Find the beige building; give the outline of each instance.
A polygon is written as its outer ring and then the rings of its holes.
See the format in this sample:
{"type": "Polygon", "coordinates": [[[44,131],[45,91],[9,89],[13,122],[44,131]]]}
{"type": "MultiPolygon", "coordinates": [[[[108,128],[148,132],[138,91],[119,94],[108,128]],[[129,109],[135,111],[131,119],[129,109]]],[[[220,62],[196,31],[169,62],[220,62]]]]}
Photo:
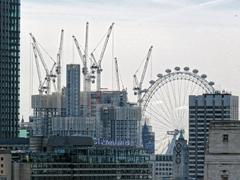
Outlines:
{"type": "Polygon", "coordinates": [[[227,120],[223,121],[215,121],[211,122],[209,132],[209,137],[208,146],[206,149],[205,158],[205,162],[204,179],[207,180],[239,180],[240,174],[240,170],[239,172],[240,166],[240,121],[234,121],[227,120]]]}
{"type": "Polygon", "coordinates": [[[11,180],[11,164],[12,158],[11,154],[9,150],[0,150],[0,180],[11,180]]]}

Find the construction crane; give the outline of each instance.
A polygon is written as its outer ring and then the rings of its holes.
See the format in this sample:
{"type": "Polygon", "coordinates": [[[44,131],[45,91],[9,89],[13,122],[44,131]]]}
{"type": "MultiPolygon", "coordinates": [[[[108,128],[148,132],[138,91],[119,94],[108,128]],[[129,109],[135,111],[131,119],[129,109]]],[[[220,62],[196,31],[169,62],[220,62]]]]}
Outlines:
{"type": "Polygon", "coordinates": [[[40,59],[45,71],[46,75],[45,79],[47,84],[45,88],[45,93],[48,94],[50,93],[51,89],[51,77],[54,75],[50,74],[50,72],[44,60],[43,56],[40,51],[38,44],[35,37],[34,37],[32,33],[30,33],[31,38],[32,38],[35,49],[40,59]]]}
{"type": "Polygon", "coordinates": [[[34,43],[30,43],[32,44],[34,56],[36,65],[37,71],[39,82],[39,86],[38,90],[40,95],[42,95],[44,91],[44,88],[42,80],[40,68],[38,60],[37,51],[35,46],[34,43]]]}
{"type": "Polygon", "coordinates": [[[97,85],[96,90],[99,91],[100,91],[101,87],[101,74],[103,70],[101,66],[102,61],[105,53],[108,42],[114,25],[114,23],[112,23],[108,30],[105,41],[104,42],[102,50],[98,61],[96,59],[92,51],[91,56],[94,63],[93,64],[91,67],[93,70],[94,72],[96,68],[97,76],[97,85]]]}
{"type": "Polygon", "coordinates": [[[88,34],[89,28],[89,24],[87,21],[86,25],[86,29],[85,44],[85,48],[84,53],[82,52],[78,41],[74,35],[72,36],[77,49],[81,60],[82,60],[83,65],[82,72],[84,77],[84,81],[83,86],[84,91],[90,91],[91,89],[91,82],[92,78],[93,78],[89,72],[87,64],[88,58],[88,34]]]}
{"type": "Polygon", "coordinates": [[[141,75],[140,81],[139,82],[136,74],[136,72],[133,77],[134,79],[134,88],[133,88],[135,96],[136,95],[138,95],[138,103],[141,104],[141,94],[146,91],[142,89],[143,82],[145,77],[146,73],[150,58],[152,52],[153,46],[151,46],[148,51],[147,57],[144,65],[143,71],[141,75]]]}
{"type": "Polygon", "coordinates": [[[57,55],[57,63],[56,67],[57,83],[57,90],[60,94],[61,92],[61,65],[62,55],[63,43],[64,35],[64,31],[62,28],[60,38],[60,44],[57,55]]]}
{"type": "Polygon", "coordinates": [[[116,56],[115,58],[115,66],[116,76],[117,86],[117,90],[120,91],[120,79],[119,75],[118,62],[116,56]]]}

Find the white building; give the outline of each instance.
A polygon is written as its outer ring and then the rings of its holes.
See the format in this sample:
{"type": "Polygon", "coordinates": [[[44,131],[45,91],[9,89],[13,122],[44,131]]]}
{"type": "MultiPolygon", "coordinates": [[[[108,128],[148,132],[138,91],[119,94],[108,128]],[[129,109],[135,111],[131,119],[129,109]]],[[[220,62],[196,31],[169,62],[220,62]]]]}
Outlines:
{"type": "Polygon", "coordinates": [[[209,132],[209,140],[208,145],[205,156],[205,165],[204,180],[239,180],[240,176],[240,137],[240,121],[215,121],[211,122],[209,132]]]}

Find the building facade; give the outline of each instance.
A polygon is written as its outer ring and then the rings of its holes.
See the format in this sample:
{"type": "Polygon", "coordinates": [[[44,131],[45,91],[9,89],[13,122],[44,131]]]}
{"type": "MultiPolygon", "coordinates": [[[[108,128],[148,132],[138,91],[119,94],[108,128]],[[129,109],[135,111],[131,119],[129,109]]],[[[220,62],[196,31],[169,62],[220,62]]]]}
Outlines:
{"type": "Polygon", "coordinates": [[[154,161],[153,172],[154,180],[172,180],[173,178],[173,156],[169,154],[156,154],[155,157],[154,161]]]}
{"type": "Polygon", "coordinates": [[[178,138],[176,141],[175,146],[173,150],[173,179],[176,180],[187,180],[189,179],[188,174],[188,149],[187,140],[185,140],[183,134],[183,130],[181,130],[178,138]]]}
{"type": "Polygon", "coordinates": [[[0,138],[14,138],[18,136],[18,131],[19,109],[19,95],[20,57],[20,0],[1,0],[0,3],[0,138]]]}
{"type": "MultiPolygon", "coordinates": [[[[12,173],[8,174],[12,177],[12,180],[66,180],[70,179],[81,180],[115,180],[119,179],[132,180],[152,180],[152,164],[150,160],[150,156],[143,151],[143,149],[124,145],[113,145],[95,144],[92,138],[88,137],[70,136],[54,136],[50,137],[36,137],[30,138],[29,145],[29,149],[24,153],[20,154],[14,151],[13,155],[19,158],[10,160],[10,165],[12,161],[11,169],[12,173]]],[[[1,158],[1,151],[0,156],[1,158]]]]}
{"type": "Polygon", "coordinates": [[[66,98],[66,108],[67,116],[71,117],[75,117],[80,116],[80,65],[76,64],[68,64],[67,67],[67,75],[66,98]]]}
{"type": "Polygon", "coordinates": [[[217,120],[238,120],[238,97],[230,94],[222,93],[217,93],[215,94],[207,94],[196,96],[190,96],[189,99],[189,179],[196,180],[202,180],[204,177],[204,164],[205,148],[208,138],[209,122],[217,120]]]}
{"type": "Polygon", "coordinates": [[[152,129],[152,126],[146,124],[148,123],[145,122],[143,127],[142,130],[142,138],[143,148],[144,148],[146,153],[150,154],[154,154],[155,150],[155,134],[152,129]]]}
{"type": "Polygon", "coordinates": [[[205,165],[204,180],[213,180],[217,179],[222,180],[238,180],[240,176],[240,138],[239,140],[240,132],[240,121],[214,121],[210,124],[208,144],[205,155],[205,165]]]}

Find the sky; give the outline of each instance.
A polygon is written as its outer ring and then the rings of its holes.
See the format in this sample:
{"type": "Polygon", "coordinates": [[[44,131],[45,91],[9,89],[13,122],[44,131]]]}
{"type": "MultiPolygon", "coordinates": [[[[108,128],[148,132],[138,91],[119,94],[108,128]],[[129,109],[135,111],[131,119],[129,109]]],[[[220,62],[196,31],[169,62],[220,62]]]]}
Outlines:
{"type": "MultiPolygon", "coordinates": [[[[102,86],[109,89],[116,88],[116,84],[113,66],[113,57],[117,57],[119,62],[119,71],[124,85],[128,90],[130,101],[136,101],[132,91],[133,85],[133,75],[146,56],[149,47],[153,44],[153,50],[149,67],[146,76],[144,86],[148,87],[148,81],[152,79],[156,79],[156,74],[165,72],[168,68],[172,69],[176,66],[184,67],[187,66],[193,69],[198,69],[200,73],[209,75],[207,79],[215,82],[215,88],[220,90],[224,89],[236,95],[240,95],[240,30],[240,0],[60,0],[56,1],[52,0],[22,0],[21,9],[21,62],[20,115],[27,120],[31,113],[31,94],[37,94],[38,82],[36,69],[33,60],[31,47],[29,33],[33,33],[37,39],[47,52],[55,59],[59,44],[59,38],[61,29],[65,30],[63,53],[63,84],[65,84],[65,65],[71,63],[81,63],[80,59],[74,46],[72,39],[73,34],[77,37],[81,45],[84,45],[84,38],[85,24],[88,20],[90,31],[90,52],[94,49],[113,21],[115,23],[113,33],[108,45],[102,64],[103,70],[102,81],[102,86]]],[[[97,55],[101,50],[101,42],[96,51],[97,55]]],[[[46,57],[46,61],[51,68],[52,62],[46,57]]]]}

